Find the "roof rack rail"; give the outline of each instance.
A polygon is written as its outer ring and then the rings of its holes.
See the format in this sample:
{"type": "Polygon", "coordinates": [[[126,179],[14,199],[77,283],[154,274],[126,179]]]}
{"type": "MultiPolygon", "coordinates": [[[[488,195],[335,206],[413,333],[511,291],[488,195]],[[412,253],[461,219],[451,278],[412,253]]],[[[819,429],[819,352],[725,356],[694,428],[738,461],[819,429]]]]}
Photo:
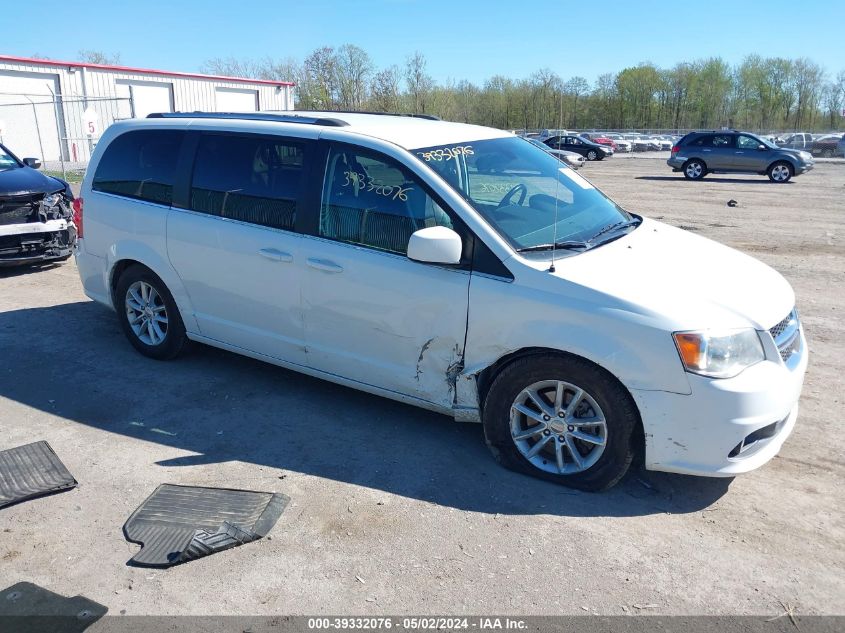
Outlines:
{"type": "Polygon", "coordinates": [[[347,122],[340,119],[324,117],[302,116],[294,114],[278,114],[258,112],[247,112],[243,113],[231,112],[217,112],[196,111],[192,112],[173,112],[149,113],[146,118],[174,118],[179,119],[190,118],[213,119],[236,119],[258,121],[265,121],[314,125],[334,127],[341,127],[348,126],[347,122]]]}
{"type": "Polygon", "coordinates": [[[331,111],[340,114],[365,114],[369,115],[392,116],[416,118],[428,120],[440,121],[441,119],[435,115],[420,113],[407,113],[391,112],[369,111],[343,110],[335,110],[331,111]]]}

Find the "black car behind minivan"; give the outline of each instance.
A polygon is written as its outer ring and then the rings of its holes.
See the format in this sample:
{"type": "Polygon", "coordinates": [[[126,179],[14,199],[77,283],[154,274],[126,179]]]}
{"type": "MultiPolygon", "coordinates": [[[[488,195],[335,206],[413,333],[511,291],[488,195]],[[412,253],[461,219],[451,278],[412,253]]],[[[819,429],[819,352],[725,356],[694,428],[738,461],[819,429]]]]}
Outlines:
{"type": "Polygon", "coordinates": [[[613,153],[611,149],[607,146],[603,146],[585,138],[573,135],[568,135],[564,136],[553,136],[542,141],[552,149],[570,151],[575,152],[583,156],[589,161],[601,160],[613,153]]]}

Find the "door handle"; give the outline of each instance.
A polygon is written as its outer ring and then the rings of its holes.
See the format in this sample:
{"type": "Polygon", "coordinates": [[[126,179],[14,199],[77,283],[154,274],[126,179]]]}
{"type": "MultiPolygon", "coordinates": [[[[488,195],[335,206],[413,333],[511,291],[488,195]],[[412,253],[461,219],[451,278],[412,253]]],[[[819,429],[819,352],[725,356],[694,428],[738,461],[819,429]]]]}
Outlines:
{"type": "Polygon", "coordinates": [[[343,272],[343,268],[333,262],[326,260],[315,258],[308,258],[307,263],[309,266],[317,270],[330,273],[338,273],[343,272]]]}
{"type": "Polygon", "coordinates": [[[705,152],[709,152],[712,150],[708,149],[704,149],[701,151],[705,152]]]}
{"type": "Polygon", "coordinates": [[[283,262],[290,262],[294,259],[291,254],[272,248],[261,248],[258,252],[261,256],[274,261],[283,262]]]}
{"type": "Polygon", "coordinates": [[[744,151],[736,151],[735,154],[744,154],[744,151]]]}

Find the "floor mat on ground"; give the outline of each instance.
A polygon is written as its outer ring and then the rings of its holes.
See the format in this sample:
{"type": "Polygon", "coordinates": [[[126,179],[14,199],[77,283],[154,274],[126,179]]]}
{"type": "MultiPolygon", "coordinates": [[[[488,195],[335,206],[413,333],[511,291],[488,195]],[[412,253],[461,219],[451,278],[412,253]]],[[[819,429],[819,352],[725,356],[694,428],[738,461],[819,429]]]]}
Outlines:
{"type": "Polygon", "coordinates": [[[253,541],[267,535],[286,507],[289,498],[282,494],[229,489],[163,484],[157,488],[129,518],[123,528],[126,539],[142,545],[142,549],[130,560],[130,564],[152,567],[166,567],[189,561],[253,541]]]}
{"type": "Polygon", "coordinates": [[[107,613],[107,607],[81,596],[66,597],[31,583],[21,582],[0,591],[0,633],[81,633],[107,613]]]}
{"type": "Polygon", "coordinates": [[[40,441],[7,450],[0,451],[0,508],[36,497],[75,487],[77,482],[46,441],[40,441]]]}

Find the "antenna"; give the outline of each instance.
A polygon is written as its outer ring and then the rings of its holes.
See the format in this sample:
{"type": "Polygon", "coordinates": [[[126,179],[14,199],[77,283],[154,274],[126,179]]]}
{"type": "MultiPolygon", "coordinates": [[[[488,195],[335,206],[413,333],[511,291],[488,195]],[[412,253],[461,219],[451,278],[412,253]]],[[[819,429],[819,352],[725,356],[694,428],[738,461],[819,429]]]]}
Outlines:
{"type": "MultiPolygon", "coordinates": [[[[556,180],[555,197],[555,210],[554,217],[553,234],[551,258],[551,263],[548,272],[552,273],[556,273],[555,264],[555,256],[557,237],[558,210],[559,202],[559,195],[560,177],[556,172],[555,176],[556,180]]],[[[556,156],[554,160],[558,160],[556,156]]]]}
{"type": "MultiPolygon", "coordinates": [[[[556,251],[558,214],[560,177],[556,171],[555,176],[556,180],[555,199],[555,207],[551,261],[548,272],[552,273],[556,273],[555,264],[555,257],[556,251]]],[[[563,114],[563,92],[561,91],[559,118],[559,128],[558,132],[562,132],[563,114]]],[[[560,161],[559,156],[555,156],[556,160],[560,161]]],[[[560,148],[560,144],[558,144],[558,151],[560,148]]]]}

